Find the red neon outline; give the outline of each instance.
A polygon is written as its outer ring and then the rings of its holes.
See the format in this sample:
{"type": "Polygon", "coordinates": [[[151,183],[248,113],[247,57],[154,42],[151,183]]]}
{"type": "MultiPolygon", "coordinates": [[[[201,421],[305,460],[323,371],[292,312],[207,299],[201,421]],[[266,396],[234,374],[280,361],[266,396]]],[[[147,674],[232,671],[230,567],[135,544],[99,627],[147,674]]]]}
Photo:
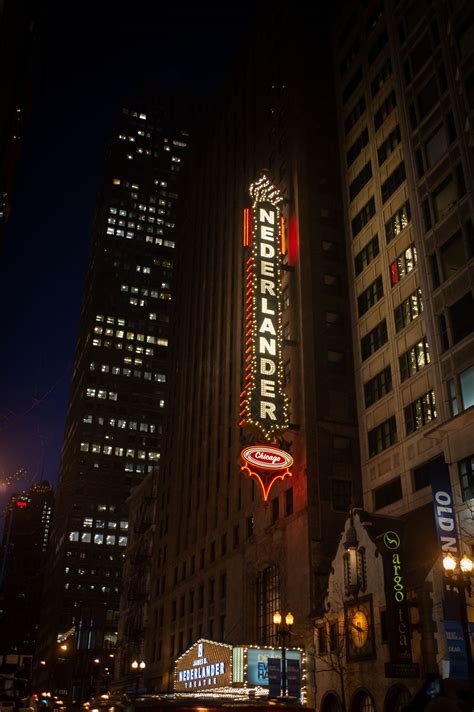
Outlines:
{"type": "Polygon", "coordinates": [[[240,467],[242,471],[246,471],[249,477],[254,476],[257,480],[260,485],[263,494],[264,502],[268,501],[269,494],[272,487],[275,482],[280,479],[283,480],[287,475],[292,478],[292,473],[287,467],[282,473],[276,474],[271,478],[269,483],[267,487],[262,479],[261,475],[257,472],[250,469],[249,465],[244,465],[240,467]]]}
{"type": "Polygon", "coordinates": [[[285,219],[283,215],[280,215],[280,244],[281,254],[284,255],[286,251],[285,229],[285,219]]]}

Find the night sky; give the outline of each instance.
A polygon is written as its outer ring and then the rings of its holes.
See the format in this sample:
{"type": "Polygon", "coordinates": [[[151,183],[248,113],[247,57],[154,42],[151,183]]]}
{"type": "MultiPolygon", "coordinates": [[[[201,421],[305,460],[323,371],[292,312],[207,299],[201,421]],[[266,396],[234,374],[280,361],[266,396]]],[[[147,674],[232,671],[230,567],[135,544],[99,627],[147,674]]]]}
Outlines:
{"type": "Polygon", "coordinates": [[[0,359],[0,510],[8,495],[40,479],[57,480],[65,419],[94,210],[107,143],[118,112],[130,97],[159,97],[160,87],[182,90],[195,96],[212,96],[226,78],[252,24],[252,10],[243,8],[150,10],[151,3],[129,2],[127,9],[114,2],[49,3],[42,23],[41,60],[30,119],[27,125],[17,177],[13,209],[0,262],[0,280],[2,321],[0,359]],[[5,481],[21,467],[28,471],[19,484],[5,486],[5,481]]]}

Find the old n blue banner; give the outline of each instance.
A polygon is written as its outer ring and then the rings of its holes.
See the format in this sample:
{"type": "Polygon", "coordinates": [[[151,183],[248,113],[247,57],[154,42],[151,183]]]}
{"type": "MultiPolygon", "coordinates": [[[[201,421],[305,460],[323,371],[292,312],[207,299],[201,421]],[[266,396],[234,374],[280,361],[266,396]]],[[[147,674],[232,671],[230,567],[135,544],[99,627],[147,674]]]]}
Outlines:
{"type": "Polygon", "coordinates": [[[446,552],[450,552],[455,556],[459,556],[459,542],[453,496],[451,486],[448,466],[443,460],[437,459],[430,464],[431,479],[435,520],[440,550],[446,552]]]}
{"type": "Polygon", "coordinates": [[[288,693],[289,697],[298,698],[299,700],[301,693],[301,675],[300,664],[299,660],[287,659],[286,664],[287,679],[288,693]]]}
{"type": "MultiPolygon", "coordinates": [[[[460,547],[455,510],[448,465],[441,459],[437,459],[430,464],[434,512],[440,553],[451,553],[457,558],[460,554],[460,547]]],[[[444,586],[444,627],[445,631],[449,666],[449,678],[463,680],[468,679],[468,670],[466,642],[461,621],[461,613],[460,606],[465,605],[465,601],[460,598],[460,594],[447,585],[444,586]]]]}
{"type": "Polygon", "coordinates": [[[276,698],[280,696],[281,692],[281,662],[280,658],[268,658],[268,675],[269,693],[269,697],[276,698]]]}

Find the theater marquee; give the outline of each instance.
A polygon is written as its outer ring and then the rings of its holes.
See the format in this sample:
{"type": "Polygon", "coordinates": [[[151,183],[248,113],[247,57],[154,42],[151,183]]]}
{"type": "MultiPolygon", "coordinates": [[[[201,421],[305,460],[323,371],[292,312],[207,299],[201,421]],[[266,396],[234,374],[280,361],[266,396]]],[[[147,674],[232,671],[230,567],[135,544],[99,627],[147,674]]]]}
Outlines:
{"type": "MultiPolygon", "coordinates": [[[[241,398],[240,426],[248,429],[254,434],[268,442],[274,441],[276,433],[288,430],[288,400],[283,388],[281,260],[284,241],[283,219],[279,205],[283,199],[280,192],[269,179],[266,173],[250,186],[250,194],[253,201],[252,209],[244,211],[244,245],[248,251],[246,263],[245,324],[245,383],[241,398]]],[[[242,469],[259,480],[266,500],[271,486],[275,480],[291,474],[288,469],[288,463],[283,456],[281,471],[277,476],[274,470],[279,468],[268,468],[268,462],[253,463],[258,469],[249,469],[249,461],[243,455],[244,464],[242,469]]]]}

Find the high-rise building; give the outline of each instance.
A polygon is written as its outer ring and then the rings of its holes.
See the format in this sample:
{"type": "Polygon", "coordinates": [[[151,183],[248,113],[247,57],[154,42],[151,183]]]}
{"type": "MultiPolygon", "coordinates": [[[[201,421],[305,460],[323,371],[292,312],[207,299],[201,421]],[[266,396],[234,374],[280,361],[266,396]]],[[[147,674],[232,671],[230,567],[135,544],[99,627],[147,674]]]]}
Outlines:
{"type": "MultiPolygon", "coordinates": [[[[314,67],[328,66],[330,54],[324,44],[313,49],[310,35],[315,26],[267,16],[231,83],[196,138],[188,177],[180,244],[179,328],[171,431],[162,465],[156,507],[144,659],[146,688],[165,691],[173,685],[174,659],[201,637],[231,644],[279,645],[273,614],[278,610],[294,615],[293,643],[309,649],[313,635],[312,614],[321,604],[339,533],[352,501],[360,501],[358,455],[344,239],[338,169],[334,100],[330,75],[314,77],[314,67]],[[269,378],[261,379],[258,335],[248,321],[252,293],[257,306],[252,318],[265,317],[259,328],[269,338],[264,347],[269,378]],[[270,263],[257,266],[259,233],[272,240],[270,263]],[[251,280],[249,265],[268,277],[268,298],[257,294],[258,273],[251,280]],[[280,467],[273,479],[263,466],[275,456],[280,467]],[[253,469],[239,455],[245,447],[255,452],[253,469]]],[[[123,659],[119,675],[125,677],[130,661],[123,659]]]]}
{"type": "Polygon", "coordinates": [[[40,616],[41,595],[45,563],[50,531],[54,497],[52,488],[48,482],[31,485],[29,491],[11,496],[7,507],[4,525],[0,562],[0,655],[26,655],[33,656],[40,616]]]}
{"type": "Polygon", "coordinates": [[[37,663],[51,686],[72,700],[81,700],[91,692],[91,682],[111,672],[116,645],[121,573],[128,533],[127,497],[132,486],[139,483],[158,463],[167,404],[169,332],[174,284],[176,244],[175,230],[179,179],[188,139],[183,109],[171,100],[165,108],[124,108],[115,129],[105,165],[103,184],[97,205],[90,264],[86,282],[61,464],[48,573],[41,645],[37,663]]]}
{"type": "Polygon", "coordinates": [[[473,106],[474,16],[468,2],[402,2],[340,3],[338,24],[333,35],[340,152],[346,228],[364,509],[347,520],[331,576],[326,608],[319,614],[315,647],[320,669],[317,703],[323,712],[340,710],[344,699],[350,710],[400,709],[427,673],[438,674],[461,686],[472,676],[469,587],[460,574],[460,557],[474,554],[473,500],[474,490],[474,330],[473,307],[474,263],[472,117],[473,106]],[[443,571],[442,559],[448,550],[457,558],[456,585],[443,571]],[[360,561],[366,561],[367,569],[357,570],[360,561]],[[344,669],[341,684],[336,673],[344,669]]]}
{"type": "Polygon", "coordinates": [[[473,276],[474,238],[472,184],[472,73],[474,18],[467,3],[372,3],[363,11],[348,3],[335,38],[335,68],[349,265],[364,504],[367,509],[397,515],[422,505],[431,499],[429,462],[441,456],[451,467],[452,481],[460,503],[469,499],[472,492],[472,446],[474,393],[473,276]]]}

